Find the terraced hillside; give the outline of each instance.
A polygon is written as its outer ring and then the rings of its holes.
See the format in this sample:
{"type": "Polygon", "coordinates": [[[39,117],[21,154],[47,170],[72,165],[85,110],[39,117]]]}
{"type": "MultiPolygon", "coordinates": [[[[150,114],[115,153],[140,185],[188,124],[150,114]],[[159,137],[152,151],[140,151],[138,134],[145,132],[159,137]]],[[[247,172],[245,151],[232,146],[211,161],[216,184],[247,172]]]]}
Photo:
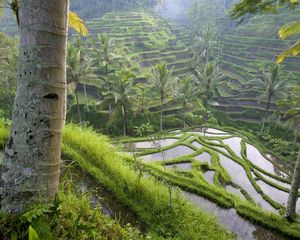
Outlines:
{"type": "Polygon", "coordinates": [[[95,19],[86,23],[90,33],[90,38],[92,38],[99,33],[108,33],[116,42],[119,49],[120,47],[132,62],[132,68],[141,80],[142,79],[147,78],[153,66],[162,61],[167,62],[169,69],[174,68],[174,75],[179,76],[185,74],[188,70],[188,63],[191,57],[191,53],[185,46],[172,32],[165,21],[156,16],[150,15],[143,12],[116,12],[106,14],[103,18],[95,19]]]}
{"type": "MultiPolygon", "coordinates": [[[[291,173],[274,158],[274,154],[270,150],[260,147],[250,133],[242,133],[233,128],[216,129],[211,127],[201,129],[190,129],[186,131],[178,130],[167,133],[164,137],[158,136],[152,136],[148,138],[133,139],[129,142],[126,140],[115,143],[129,152],[135,151],[143,164],[150,173],[171,183],[181,188],[184,195],[198,206],[213,212],[228,229],[237,233],[240,239],[281,239],[265,233],[258,226],[244,220],[240,216],[288,235],[300,238],[299,224],[289,225],[282,215],[284,214],[291,182],[291,173]],[[260,232],[256,237],[256,232],[260,232]]],[[[297,214],[300,214],[300,201],[297,205],[297,214]]]]}
{"type": "MultiPolygon", "coordinates": [[[[242,25],[237,28],[225,31],[223,42],[223,51],[221,57],[221,67],[225,76],[225,80],[228,81],[228,85],[222,85],[219,89],[219,96],[214,99],[213,104],[215,109],[223,115],[227,116],[231,119],[243,122],[260,123],[266,106],[266,101],[259,104],[257,102],[258,93],[251,90],[252,86],[247,82],[252,79],[261,76],[261,69],[264,65],[275,61],[278,54],[293,43],[293,41],[278,39],[277,34],[278,29],[285,23],[297,19],[296,15],[278,14],[280,15],[267,15],[254,17],[247,23],[242,25]]],[[[293,74],[289,78],[299,83],[300,71],[299,65],[300,61],[300,57],[290,57],[282,64],[285,71],[293,74]]],[[[273,97],[270,112],[276,110],[275,99],[273,97]]]]}

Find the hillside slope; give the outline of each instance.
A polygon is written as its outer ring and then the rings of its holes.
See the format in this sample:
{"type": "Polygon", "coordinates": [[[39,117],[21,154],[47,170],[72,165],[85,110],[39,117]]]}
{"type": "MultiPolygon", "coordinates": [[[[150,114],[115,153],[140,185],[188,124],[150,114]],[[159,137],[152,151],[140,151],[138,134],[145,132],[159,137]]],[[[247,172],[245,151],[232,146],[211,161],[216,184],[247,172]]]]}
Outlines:
{"type": "MultiPolygon", "coordinates": [[[[282,40],[277,37],[277,32],[280,27],[286,23],[297,19],[297,14],[288,14],[282,13],[277,15],[266,15],[253,17],[250,21],[235,28],[231,28],[226,30],[223,36],[223,47],[220,63],[223,73],[228,84],[219,88],[219,95],[213,100],[214,109],[223,116],[227,116],[233,120],[242,122],[259,123],[264,115],[264,111],[266,107],[266,100],[259,104],[257,103],[258,92],[251,90],[253,86],[248,82],[253,79],[261,77],[261,68],[275,61],[278,55],[295,41],[289,40],[282,40]]],[[[291,57],[286,59],[283,64],[283,69],[286,74],[290,73],[289,80],[299,83],[300,71],[299,65],[300,61],[300,57],[291,57]]],[[[270,112],[277,110],[276,104],[276,98],[272,98],[272,102],[270,112]]]]}

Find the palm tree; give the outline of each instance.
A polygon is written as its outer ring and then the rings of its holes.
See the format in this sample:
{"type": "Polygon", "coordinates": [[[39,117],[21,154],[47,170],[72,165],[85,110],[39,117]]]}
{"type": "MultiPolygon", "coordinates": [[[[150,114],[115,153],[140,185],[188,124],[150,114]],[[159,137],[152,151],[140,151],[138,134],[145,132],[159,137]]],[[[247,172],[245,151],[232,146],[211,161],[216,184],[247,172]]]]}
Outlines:
{"type": "Polygon", "coordinates": [[[183,128],[187,127],[186,126],[186,113],[187,109],[192,107],[193,106],[193,102],[196,100],[199,93],[199,89],[196,87],[194,85],[192,81],[191,77],[187,76],[188,77],[183,78],[175,94],[176,99],[180,102],[182,103],[183,121],[183,128]]]}
{"type": "MultiPolygon", "coordinates": [[[[78,85],[81,81],[91,79],[95,79],[96,75],[94,74],[93,61],[90,57],[85,54],[83,54],[83,49],[80,47],[76,48],[74,44],[69,44],[68,47],[67,70],[68,83],[74,84],[75,92],[75,96],[79,121],[80,122],[82,122],[81,113],[79,104],[78,93],[78,85]]],[[[87,111],[89,111],[89,109],[85,83],[83,83],[85,102],[87,111]]]]}
{"type": "MultiPolygon", "coordinates": [[[[96,45],[94,48],[97,49],[95,52],[97,56],[95,57],[99,59],[99,66],[103,66],[104,64],[105,70],[105,81],[106,89],[108,96],[110,93],[110,85],[111,85],[109,77],[109,67],[115,60],[120,58],[120,57],[116,52],[116,48],[115,41],[110,36],[103,33],[97,35],[97,39],[96,43],[101,45],[99,49],[96,45]]],[[[109,110],[110,116],[112,112],[112,108],[110,102],[109,105],[109,110]]]]}
{"type": "Polygon", "coordinates": [[[260,103],[264,100],[266,99],[267,103],[265,111],[265,115],[263,119],[262,124],[260,131],[262,134],[268,117],[271,104],[271,101],[272,97],[283,98],[286,96],[287,92],[290,88],[292,83],[288,82],[287,83],[287,78],[283,73],[280,68],[279,65],[275,64],[271,64],[268,71],[263,71],[262,76],[262,78],[256,78],[248,82],[254,86],[250,90],[255,90],[260,93],[259,97],[258,98],[258,103],[260,103]]]}
{"type": "Polygon", "coordinates": [[[193,47],[194,55],[194,61],[197,65],[201,63],[207,64],[213,54],[213,51],[215,51],[218,44],[218,43],[215,39],[214,40],[216,33],[211,30],[213,29],[207,28],[202,32],[200,36],[196,37],[194,43],[193,47]]]}
{"type": "Polygon", "coordinates": [[[138,83],[134,86],[135,94],[136,101],[134,102],[136,107],[136,112],[139,112],[144,113],[145,111],[145,107],[149,98],[149,86],[145,84],[141,83],[138,83]]]}
{"type": "Polygon", "coordinates": [[[3,211],[8,213],[21,212],[27,206],[31,205],[42,198],[46,200],[57,193],[59,183],[61,154],[61,141],[62,129],[65,122],[66,90],[66,59],[68,11],[69,5],[67,0],[37,0],[33,1],[26,1],[26,5],[21,4],[18,12],[20,27],[20,54],[17,92],[14,105],[12,124],[10,137],[6,146],[1,172],[2,180],[2,198],[1,203],[3,211]]]}
{"type": "Polygon", "coordinates": [[[171,95],[172,92],[174,88],[176,79],[172,77],[172,75],[173,69],[169,70],[168,71],[167,64],[165,63],[159,63],[153,68],[152,72],[152,76],[150,79],[150,84],[152,89],[155,93],[159,93],[160,99],[160,131],[164,130],[163,129],[163,105],[166,98],[171,95]]]}
{"type": "MultiPolygon", "coordinates": [[[[294,143],[295,145],[300,125],[300,87],[297,87],[294,91],[294,93],[285,100],[282,100],[278,101],[278,104],[283,107],[288,107],[289,109],[285,114],[284,119],[289,121],[293,123],[292,126],[296,129],[294,143]]],[[[299,150],[295,168],[292,183],[290,190],[289,195],[287,206],[287,210],[286,215],[288,219],[293,221],[295,219],[296,213],[295,211],[298,198],[298,192],[300,185],[300,150],[299,150]]]]}
{"type": "Polygon", "coordinates": [[[129,108],[130,96],[132,95],[133,87],[133,81],[135,77],[132,73],[126,70],[121,70],[116,73],[116,79],[113,83],[112,88],[112,95],[114,96],[115,102],[116,104],[120,104],[123,117],[123,126],[124,136],[128,136],[128,112],[129,108]]]}
{"type": "Polygon", "coordinates": [[[205,108],[205,119],[208,120],[208,104],[211,99],[215,94],[217,88],[221,83],[223,76],[220,72],[218,68],[214,63],[210,62],[208,63],[207,63],[203,69],[198,68],[200,67],[194,69],[194,74],[196,78],[196,83],[198,86],[203,95],[203,104],[205,108]]]}

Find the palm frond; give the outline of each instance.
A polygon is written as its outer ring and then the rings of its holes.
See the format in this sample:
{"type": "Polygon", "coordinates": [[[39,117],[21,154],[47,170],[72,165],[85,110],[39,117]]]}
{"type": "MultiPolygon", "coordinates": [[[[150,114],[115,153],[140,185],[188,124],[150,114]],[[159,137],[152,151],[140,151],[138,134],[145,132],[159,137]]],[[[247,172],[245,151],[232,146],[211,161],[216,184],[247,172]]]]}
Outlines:
{"type": "Polygon", "coordinates": [[[69,12],[69,23],[68,21],[69,26],[79,33],[83,36],[87,36],[88,32],[88,31],[82,19],[74,12],[69,12]]]}
{"type": "Polygon", "coordinates": [[[295,21],[290,23],[289,23],[280,28],[280,31],[279,29],[278,34],[281,39],[285,39],[289,37],[290,36],[297,34],[300,34],[300,21],[295,21]]]}
{"type": "Polygon", "coordinates": [[[291,56],[295,56],[299,54],[300,50],[300,40],[298,41],[293,45],[285,50],[279,55],[277,59],[277,63],[281,63],[286,57],[291,56]]]}

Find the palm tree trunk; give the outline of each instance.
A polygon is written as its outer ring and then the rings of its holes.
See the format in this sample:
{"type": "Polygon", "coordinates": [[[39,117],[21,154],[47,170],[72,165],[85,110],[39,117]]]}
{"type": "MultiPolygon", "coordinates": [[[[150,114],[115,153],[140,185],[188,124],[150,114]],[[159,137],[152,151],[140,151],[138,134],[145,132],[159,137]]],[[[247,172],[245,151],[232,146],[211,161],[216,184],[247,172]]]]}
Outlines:
{"type": "Polygon", "coordinates": [[[161,96],[160,103],[160,131],[164,130],[163,129],[163,99],[164,101],[163,96],[161,96]]]}
{"type": "Polygon", "coordinates": [[[42,199],[47,200],[56,194],[58,189],[60,172],[62,130],[65,119],[66,79],[66,58],[68,11],[69,4],[67,0],[27,0],[21,2],[19,13],[20,23],[20,45],[19,78],[13,113],[13,117],[10,137],[6,146],[4,159],[1,170],[2,204],[2,211],[13,213],[21,212],[26,207],[42,199]]]}
{"type": "Polygon", "coordinates": [[[287,218],[290,220],[294,220],[296,213],[296,205],[298,198],[298,192],[300,185],[300,152],[299,150],[298,155],[296,165],[294,172],[294,174],[288,200],[287,207],[287,218]]]}
{"type": "Polygon", "coordinates": [[[82,122],[81,113],[79,104],[78,93],[78,85],[76,81],[75,85],[76,83],[75,92],[76,104],[77,108],[77,112],[79,120],[80,125],[82,122]]]}
{"type": "Polygon", "coordinates": [[[294,147],[297,141],[298,136],[300,128],[300,126],[297,126],[296,129],[295,136],[293,141],[293,145],[294,147]]]}
{"type": "Polygon", "coordinates": [[[124,124],[124,136],[127,136],[128,134],[128,118],[127,109],[124,103],[122,103],[123,110],[124,124]]]}
{"type": "MultiPolygon", "coordinates": [[[[108,94],[110,93],[110,89],[109,78],[109,72],[108,65],[107,63],[105,67],[106,69],[106,81],[108,94]]],[[[111,104],[110,102],[108,107],[109,115],[110,117],[112,113],[112,109],[111,104]]]]}
{"type": "Polygon", "coordinates": [[[86,105],[87,112],[89,113],[89,107],[87,95],[86,86],[87,85],[83,84],[84,94],[86,105]]]}
{"type": "Polygon", "coordinates": [[[260,134],[262,134],[265,126],[266,121],[268,117],[270,106],[270,104],[272,95],[271,93],[268,97],[268,100],[265,114],[262,125],[260,130],[260,134]]]}
{"type": "Polygon", "coordinates": [[[186,115],[185,108],[186,104],[184,102],[183,104],[183,127],[185,130],[186,124],[186,115]]]}

